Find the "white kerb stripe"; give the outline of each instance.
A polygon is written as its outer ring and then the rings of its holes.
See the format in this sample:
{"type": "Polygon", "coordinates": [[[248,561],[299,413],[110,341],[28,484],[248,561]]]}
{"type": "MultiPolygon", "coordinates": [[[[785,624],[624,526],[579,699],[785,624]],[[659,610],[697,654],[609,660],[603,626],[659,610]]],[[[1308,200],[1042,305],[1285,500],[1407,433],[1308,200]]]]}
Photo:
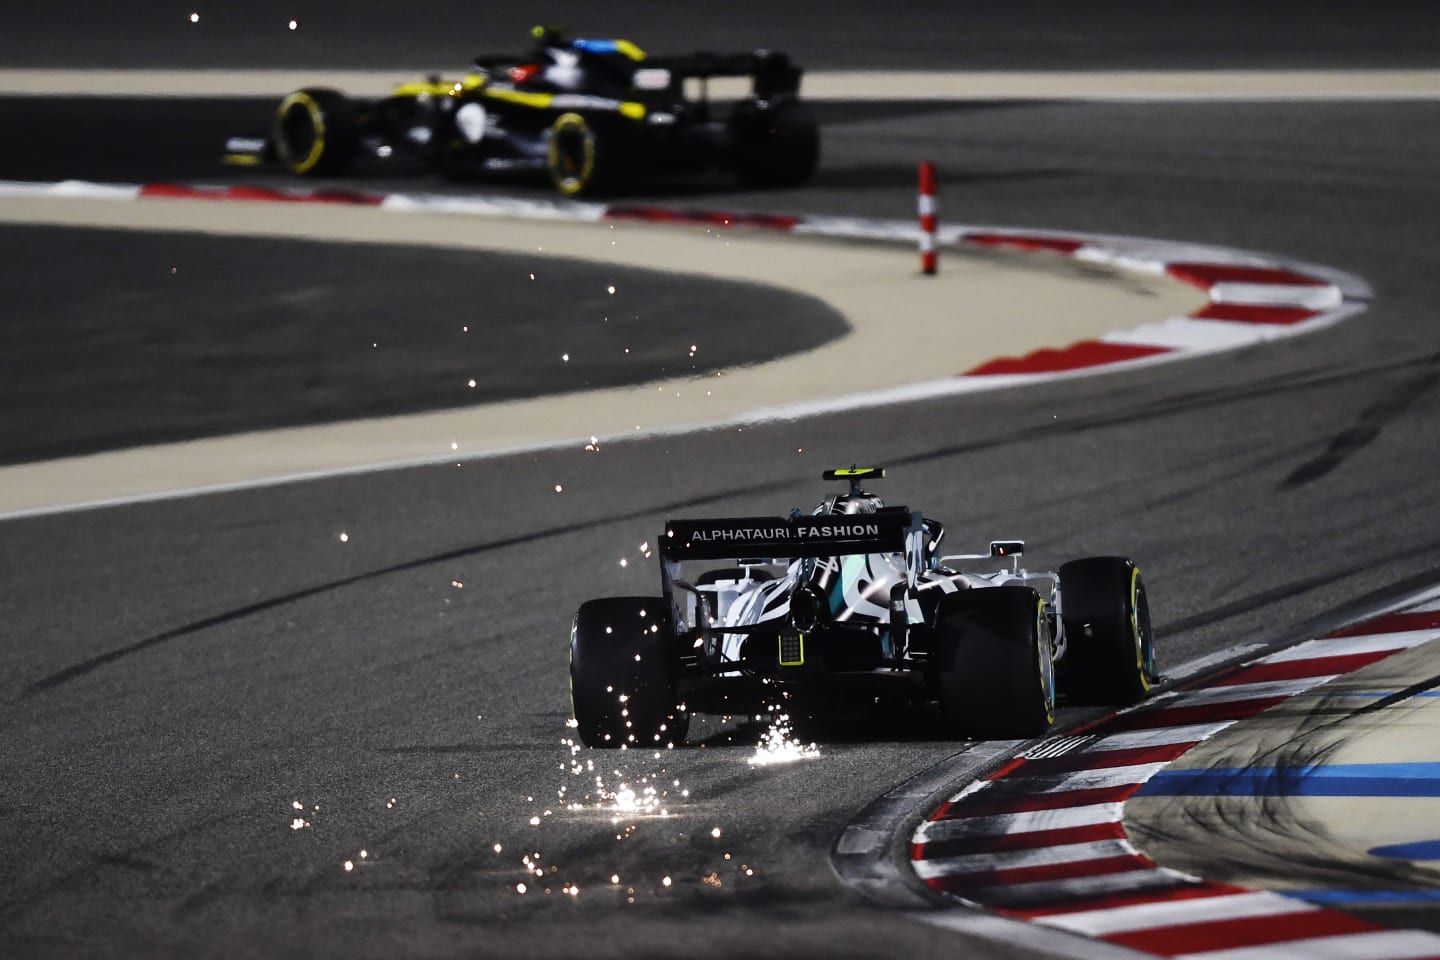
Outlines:
{"type": "Polygon", "coordinates": [[[1120,840],[1105,840],[1091,842],[994,853],[982,853],[913,861],[916,872],[923,879],[940,876],[995,870],[1005,870],[1073,863],[1122,856],[1133,856],[1139,853],[1128,842],[1120,840]]]}
{"type": "Polygon", "coordinates": [[[1303,960],[1414,960],[1440,955],[1440,936],[1420,930],[1384,930],[1378,931],[1290,941],[1254,946],[1179,955],[1184,960],[1303,960]]]}
{"type": "Polygon", "coordinates": [[[574,202],[568,203],[536,201],[496,197],[461,197],[425,194],[405,194],[387,194],[380,204],[381,209],[394,212],[414,212],[496,217],[520,217],[539,220],[596,222],[604,218],[608,207],[598,204],[574,202]]]}
{"type": "Polygon", "coordinates": [[[1198,350],[1215,350],[1228,349],[1262,341],[1269,338],[1273,330],[1263,325],[1179,317],[1173,317],[1160,322],[1146,324],[1132,329],[1109,332],[1100,338],[1103,342],[1167,347],[1171,349],[1198,350]]]}
{"type": "Polygon", "coordinates": [[[1072,255],[1073,259],[1103,264],[1156,276],[1165,276],[1167,267],[1165,260],[1156,256],[1117,250],[1109,247],[1087,244],[1077,249],[1072,255]]]}
{"type": "Polygon", "coordinates": [[[1210,723],[1196,724],[1126,732],[1108,735],[1082,749],[1085,753],[1142,747],[1190,743],[1198,743],[1208,739],[1235,722],[1231,720],[1210,723]]]}
{"type": "Polygon", "coordinates": [[[1272,681],[1211,687],[1177,693],[1173,698],[1155,701],[1161,710],[1175,706],[1202,703],[1220,703],[1262,699],[1280,696],[1293,696],[1333,679],[1335,674],[1291,680],[1272,681]]]}
{"type": "Polygon", "coordinates": [[[1264,658],[1257,662],[1270,663],[1354,654],[1407,649],[1440,637],[1440,629],[1423,630],[1370,634],[1339,638],[1325,638],[1308,641],[1264,658]]]}
{"type": "Polygon", "coordinates": [[[138,185],[118,184],[103,184],[74,180],[57,182],[36,183],[19,181],[0,181],[0,196],[48,196],[127,200],[138,199],[141,189],[138,185]]]}
{"type": "MultiPolygon", "coordinates": [[[[814,216],[808,217],[794,226],[791,233],[843,237],[862,238],[899,241],[912,239],[916,230],[914,219],[883,221],[867,220],[859,218],[814,216]]],[[[941,230],[941,239],[952,244],[963,231],[963,227],[953,226],[941,230]]]]}
{"type": "MultiPolygon", "coordinates": [[[[1049,794],[1104,787],[1144,783],[1166,766],[1168,762],[1110,767],[1079,771],[1056,778],[1043,788],[1031,792],[1049,794]]],[[[1036,780],[1042,782],[1050,778],[1037,776],[1036,780]]]]}
{"type": "Polygon", "coordinates": [[[1048,903],[1072,899],[1172,888],[1180,881],[1199,882],[1197,878],[1166,870],[1149,869],[1138,865],[1135,870],[1053,881],[1042,881],[975,888],[966,899],[978,903],[998,903],[1017,906],[1027,903],[1048,903]]]}
{"type": "Polygon", "coordinates": [[[1213,303],[1238,304],[1260,306],[1292,306],[1315,310],[1329,309],[1339,305],[1343,299],[1342,291],[1335,285],[1265,284],[1221,281],[1209,287],[1209,296],[1213,303]]]}
{"type": "Polygon", "coordinates": [[[1110,909],[1092,910],[1034,918],[1037,922],[1092,936],[1098,936],[1154,928],[1251,917],[1270,916],[1313,911],[1319,909],[1306,902],[1268,892],[1248,892],[1238,894],[1168,900],[1110,909]]]}
{"type": "MultiPolygon", "coordinates": [[[[1106,942],[1079,938],[1020,920],[970,909],[923,909],[905,914],[908,918],[933,926],[966,934],[972,937],[1003,945],[1007,956],[1043,956],[1066,960],[1128,960],[1150,956],[1119,948],[1106,942]]],[[[949,952],[959,959],[968,955],[952,948],[949,952]]]]}
{"type": "Polygon", "coordinates": [[[1106,823],[1115,823],[1121,820],[1123,804],[1116,802],[1057,809],[924,822],[915,832],[914,841],[920,843],[934,842],[964,836],[993,836],[1037,832],[1106,823]]]}

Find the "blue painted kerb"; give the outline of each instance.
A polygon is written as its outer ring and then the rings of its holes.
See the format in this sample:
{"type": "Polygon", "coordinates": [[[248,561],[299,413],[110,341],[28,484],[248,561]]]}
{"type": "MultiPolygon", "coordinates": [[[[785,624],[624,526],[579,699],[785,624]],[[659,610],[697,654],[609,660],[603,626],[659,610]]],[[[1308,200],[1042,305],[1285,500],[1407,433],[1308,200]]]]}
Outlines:
{"type": "Polygon", "coordinates": [[[1385,764],[1347,764],[1280,767],[1228,768],[1159,771],[1142,786],[1136,796],[1341,796],[1440,797],[1440,763],[1389,763],[1385,764]]]}

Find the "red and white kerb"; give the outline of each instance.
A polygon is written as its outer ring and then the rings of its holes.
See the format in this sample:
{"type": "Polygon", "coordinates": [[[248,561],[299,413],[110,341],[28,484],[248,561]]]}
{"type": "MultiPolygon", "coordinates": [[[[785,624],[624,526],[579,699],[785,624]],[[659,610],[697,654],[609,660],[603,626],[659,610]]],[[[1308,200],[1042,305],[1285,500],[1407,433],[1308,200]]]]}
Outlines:
{"type": "Polygon", "coordinates": [[[1429,931],[1398,929],[1278,893],[1207,880],[1157,865],[1130,843],[1123,826],[1123,804],[1171,761],[1234,723],[1260,713],[1329,680],[1440,637],[1440,602],[1430,600],[1404,611],[1388,614],[1179,686],[1136,709],[1107,717],[1070,735],[1041,743],[988,777],[967,786],[933,811],[912,837],[911,860],[916,873],[933,891],[997,914],[1078,934],[1124,949],[1115,956],[1142,954],[1191,960],[1412,960],[1440,958],[1440,935],[1429,931]]]}
{"type": "MultiPolygon", "coordinates": [[[[937,273],[939,242],[1036,251],[1153,274],[1163,274],[1206,291],[1206,305],[1186,316],[1178,316],[1062,346],[1042,348],[1020,357],[998,357],[956,374],[954,383],[997,385],[1240,348],[1325,327],[1363,309],[1371,293],[1363,281],[1330,270],[1235,250],[1129,237],[1022,229],[949,226],[941,237],[938,221],[937,176],[933,162],[919,167],[919,246],[924,275],[937,273]]],[[[165,198],[373,206],[386,211],[517,217],[584,222],[619,220],[760,229],[803,235],[909,242],[916,236],[914,221],[680,209],[642,205],[535,202],[504,198],[414,194],[381,194],[358,191],[285,189],[239,184],[219,187],[160,183],[133,185],[73,182],[33,183],[0,180],[0,196],[47,195],[112,199],[165,198]]]]}

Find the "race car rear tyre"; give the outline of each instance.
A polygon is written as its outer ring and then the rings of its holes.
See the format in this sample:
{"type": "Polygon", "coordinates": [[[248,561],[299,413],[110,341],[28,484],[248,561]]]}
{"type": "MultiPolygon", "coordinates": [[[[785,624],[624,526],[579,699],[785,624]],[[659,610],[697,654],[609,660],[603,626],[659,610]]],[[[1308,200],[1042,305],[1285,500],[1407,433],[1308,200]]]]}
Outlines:
{"type": "Polygon", "coordinates": [[[784,188],[800,186],[812,178],[819,162],[820,148],[819,124],[807,105],[798,100],[786,99],[768,104],[749,99],[740,103],[730,121],[734,170],[741,184],[748,188],[784,188]]]}
{"type": "Polygon", "coordinates": [[[1071,703],[1093,705],[1129,705],[1144,699],[1156,680],[1153,634],[1143,578],[1134,563],[1124,557],[1091,557],[1064,563],[1059,570],[1060,603],[1066,643],[1061,680],[1071,703]]]}
{"type": "Polygon", "coordinates": [[[683,744],[688,728],[688,713],[677,709],[674,679],[667,645],[670,634],[662,598],[622,597],[589,601],[581,605],[572,626],[570,670],[572,708],[581,741],[587,746],[604,748],[669,746],[683,744]]]}
{"type": "Polygon", "coordinates": [[[358,140],[358,113],[355,103],[338,91],[322,88],[307,88],[292,93],[283,100],[277,109],[272,131],[271,141],[277,159],[289,173],[309,176],[332,176],[344,172],[354,159],[358,140]]]}
{"type": "Polygon", "coordinates": [[[1043,599],[1032,589],[1018,584],[966,590],[943,597],[936,613],[936,678],[943,722],[948,736],[982,739],[1018,739],[1042,736],[1054,722],[1055,694],[1050,626],[1043,599]]]}
{"type": "Polygon", "coordinates": [[[546,152],[547,171],[556,190],[565,197],[593,196],[613,191],[619,187],[624,171],[624,164],[614,132],[597,126],[596,122],[578,113],[570,112],[558,116],[549,129],[546,152]]]}

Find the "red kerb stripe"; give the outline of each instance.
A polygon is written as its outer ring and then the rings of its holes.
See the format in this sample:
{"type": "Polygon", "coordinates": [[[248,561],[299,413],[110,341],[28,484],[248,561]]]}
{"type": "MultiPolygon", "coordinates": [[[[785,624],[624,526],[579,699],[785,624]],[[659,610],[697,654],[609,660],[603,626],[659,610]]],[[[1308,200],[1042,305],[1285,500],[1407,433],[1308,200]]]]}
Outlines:
{"type": "Polygon", "coordinates": [[[1182,262],[1167,264],[1167,273],[1179,280],[1207,289],[1217,283],[1225,282],[1279,285],[1328,286],[1328,281],[1311,277],[1283,268],[1247,266],[1228,264],[1182,262]]]}
{"type": "Polygon", "coordinates": [[[986,779],[995,780],[1006,777],[1015,770],[1023,766],[1028,762],[1026,758],[1022,757],[1015,757],[986,779]]]}
{"type": "Polygon", "coordinates": [[[729,213],[721,211],[699,210],[675,210],[658,207],[640,206],[616,206],[605,209],[604,219],[724,226],[741,226],[788,231],[794,228],[800,221],[800,217],[757,213],[729,213]]]}
{"type": "Polygon", "coordinates": [[[1004,779],[1014,779],[1035,776],[1043,776],[1139,764],[1168,762],[1177,758],[1194,746],[1198,740],[1180,743],[1088,752],[1077,752],[1054,757],[1031,759],[1005,772],[1004,779]]]}
{"type": "Polygon", "coordinates": [[[1042,905],[1020,908],[1003,909],[998,911],[1018,918],[1027,919],[1099,910],[1112,910],[1130,906],[1195,899],[1249,892],[1243,888],[1224,884],[1192,881],[1177,877],[1175,887],[1157,891],[1152,889],[1139,892],[1114,894],[1095,897],[1071,898],[1042,905]]]}
{"type": "Polygon", "coordinates": [[[312,203],[373,206],[383,202],[383,196],[352,191],[334,190],[299,192],[290,192],[269,188],[245,186],[231,186],[226,189],[220,199],[293,203],[312,203]]]}
{"type": "Polygon", "coordinates": [[[1378,925],[1335,911],[1305,911],[1297,913],[1250,917],[1144,929],[1101,936],[1106,941],[1139,950],[1170,956],[1276,943],[1294,940],[1368,932],[1383,929],[1378,925]]]}
{"type": "Polygon", "coordinates": [[[1073,370],[1138,359],[1170,352],[1172,348],[1087,340],[1059,349],[1042,349],[1018,358],[1001,358],[989,361],[966,372],[968,376],[1014,374],[1032,374],[1073,370]]]}
{"type": "Polygon", "coordinates": [[[1320,314],[1318,310],[1307,310],[1303,307],[1265,307],[1244,303],[1214,303],[1202,308],[1189,315],[1198,320],[1228,320],[1237,323],[1259,323],[1283,326],[1302,322],[1320,314]]]}
{"type": "Polygon", "coordinates": [[[912,844],[911,855],[913,861],[974,854],[1037,849],[1068,844],[1127,839],[1122,823],[1115,821],[1059,829],[990,835],[967,836],[944,840],[912,844]]]}
{"type": "Polygon", "coordinates": [[[383,203],[385,199],[384,195],[369,194],[356,191],[332,190],[325,190],[315,192],[299,198],[302,202],[313,202],[348,205],[371,206],[378,206],[383,203]]]}
{"type": "Polygon", "coordinates": [[[315,203],[345,205],[378,206],[385,198],[381,195],[339,190],[296,192],[283,191],[275,188],[248,186],[232,186],[220,188],[203,188],[184,185],[159,183],[141,186],[140,196],[210,200],[249,201],[291,203],[315,203]]]}
{"type": "Polygon", "coordinates": [[[1160,709],[1141,710],[1115,717],[1104,725],[1105,732],[1133,731],[1243,719],[1257,714],[1289,699],[1289,696],[1273,696],[1231,702],[1205,703],[1160,709]]]}
{"type": "Polygon", "coordinates": [[[1014,235],[991,233],[973,233],[963,236],[963,242],[986,246],[1005,246],[1034,251],[1042,250],[1070,254],[1084,245],[1084,241],[1064,238],[1026,235],[1014,235]]]}
{"type": "Polygon", "coordinates": [[[969,897],[979,890],[991,887],[1006,887],[1019,884],[1060,881],[1079,878],[1106,876],[1121,873],[1152,870],[1156,865],[1139,853],[1011,869],[995,869],[945,875],[929,879],[927,883],[934,889],[969,897]]]}
{"type": "Polygon", "coordinates": [[[1135,793],[1141,784],[1124,784],[1116,786],[1081,789],[1050,793],[1019,794],[991,799],[985,797],[986,791],[971,795],[958,802],[944,804],[928,819],[936,821],[1075,807],[1102,803],[1121,802],[1135,793]]]}
{"type": "Polygon", "coordinates": [[[1334,638],[1430,629],[1440,629],[1440,611],[1423,611],[1391,614],[1337,631],[1328,635],[1334,638]]]}
{"type": "Polygon", "coordinates": [[[1363,653],[1281,661],[1269,663],[1259,663],[1243,667],[1212,682],[1194,684],[1195,688],[1213,688],[1252,683],[1290,680],[1344,674],[1392,656],[1392,651],[1375,651],[1363,653]]]}
{"type": "Polygon", "coordinates": [[[174,197],[179,198],[208,197],[216,195],[220,191],[214,190],[203,191],[191,186],[167,183],[142,184],[138,194],[143,197],[174,197]]]}

